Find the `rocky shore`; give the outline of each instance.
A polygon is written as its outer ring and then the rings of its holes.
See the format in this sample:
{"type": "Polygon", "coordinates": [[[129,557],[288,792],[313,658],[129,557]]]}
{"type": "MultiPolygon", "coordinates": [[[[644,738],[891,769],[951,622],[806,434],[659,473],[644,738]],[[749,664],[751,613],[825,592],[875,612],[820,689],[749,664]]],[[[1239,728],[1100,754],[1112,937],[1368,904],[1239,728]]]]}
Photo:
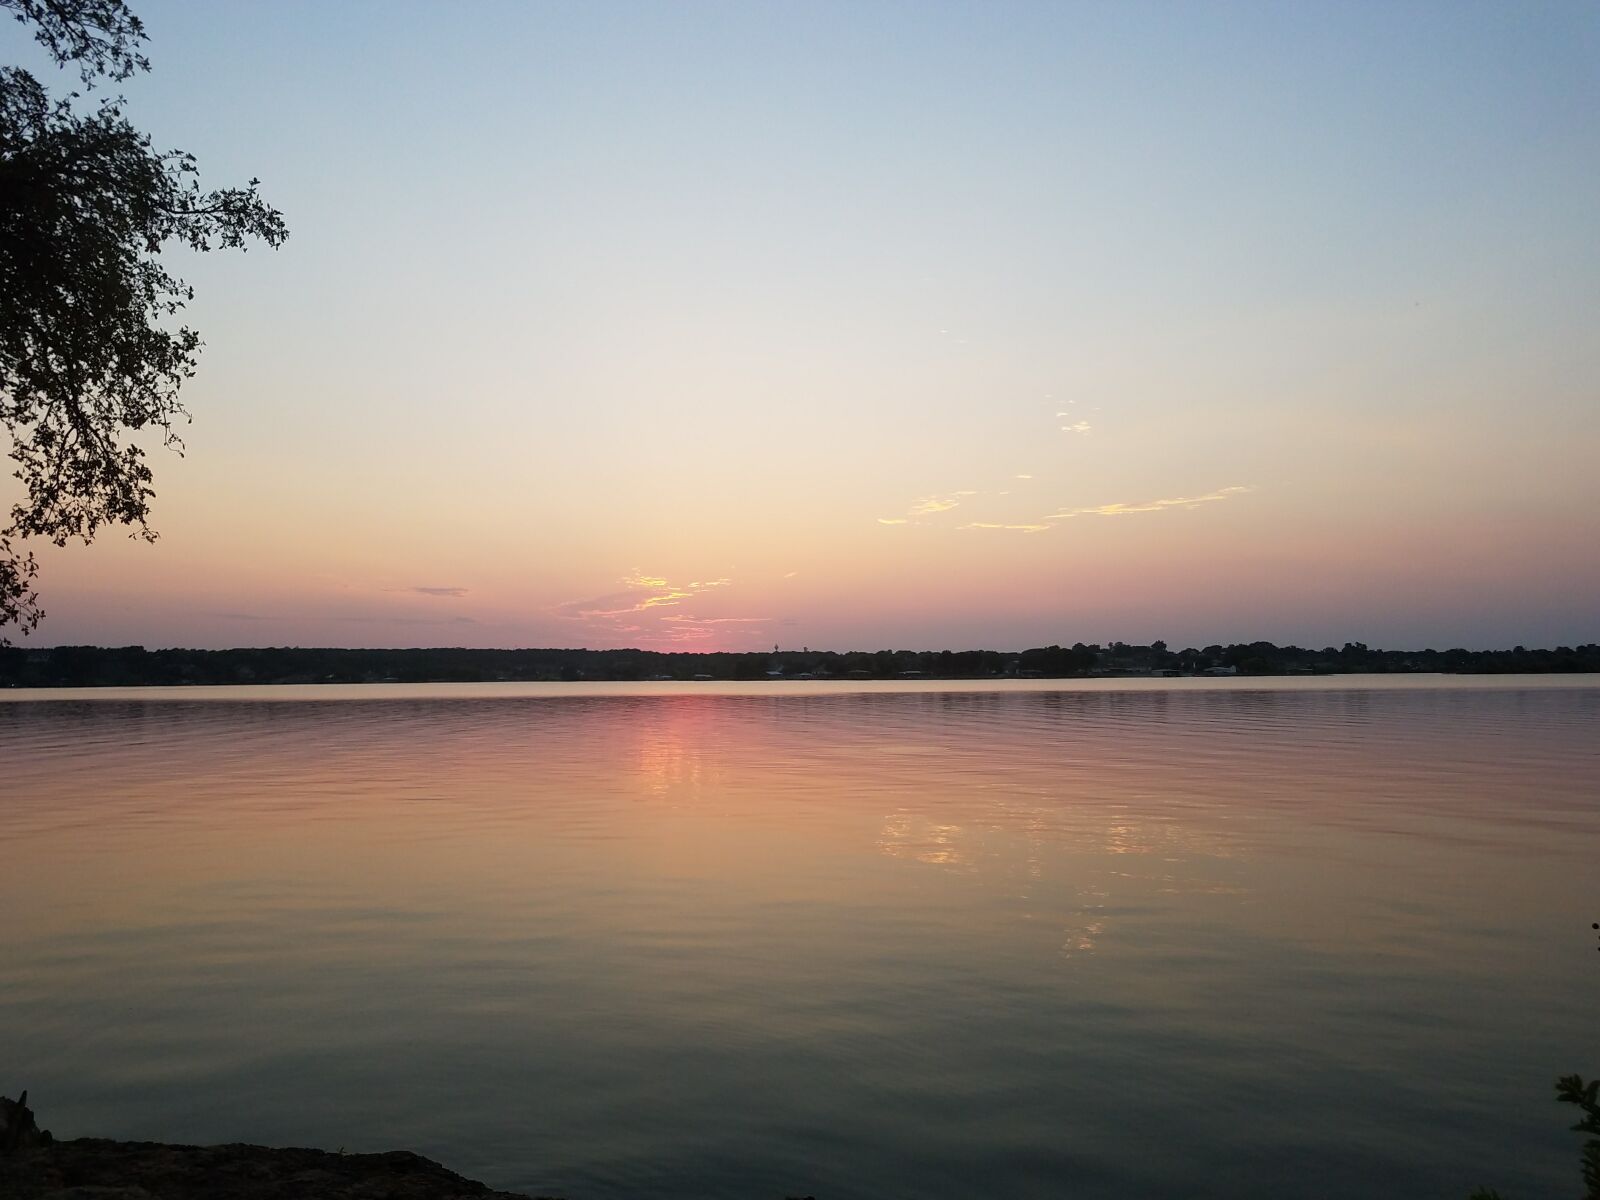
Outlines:
{"type": "Polygon", "coordinates": [[[429,1159],[405,1151],[371,1154],[343,1154],[303,1148],[271,1148],[242,1144],[194,1146],[88,1138],[57,1140],[38,1128],[24,1093],[16,1102],[0,1096],[0,1196],[8,1200],[548,1200],[498,1191],[454,1173],[429,1159]]]}

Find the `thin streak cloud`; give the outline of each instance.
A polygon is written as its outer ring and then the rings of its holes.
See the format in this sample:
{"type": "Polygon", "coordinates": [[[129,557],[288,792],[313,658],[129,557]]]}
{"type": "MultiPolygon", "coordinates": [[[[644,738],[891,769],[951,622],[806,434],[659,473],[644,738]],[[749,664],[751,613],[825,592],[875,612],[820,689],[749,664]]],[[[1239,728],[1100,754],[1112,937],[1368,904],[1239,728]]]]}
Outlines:
{"type": "Polygon", "coordinates": [[[1041,519],[1048,521],[1059,521],[1081,516],[1118,516],[1159,511],[1174,508],[1193,508],[1203,504],[1221,501],[1253,490],[1250,486],[1238,485],[1223,488],[1200,496],[1159,499],[1134,504],[1116,503],[1062,511],[1041,519]]]}
{"type": "Polygon", "coordinates": [[[1060,522],[1084,516],[1121,516],[1164,511],[1177,508],[1193,509],[1205,504],[1222,501],[1254,490],[1251,486],[1235,485],[1197,496],[1165,498],[1136,503],[1114,503],[1059,511],[1040,518],[1037,522],[1015,523],[991,522],[969,522],[956,527],[962,530],[992,530],[1031,533],[1046,532],[1060,522]]]}
{"type": "Polygon", "coordinates": [[[1047,531],[1053,527],[1045,523],[1031,524],[1018,524],[979,522],[971,522],[956,527],[961,530],[978,529],[1012,531],[1028,533],[1034,533],[1047,531]]]}
{"type": "Polygon", "coordinates": [[[769,623],[774,619],[769,617],[736,617],[702,618],[686,614],[669,614],[661,617],[662,622],[701,625],[744,624],[760,624],[769,623]]]}

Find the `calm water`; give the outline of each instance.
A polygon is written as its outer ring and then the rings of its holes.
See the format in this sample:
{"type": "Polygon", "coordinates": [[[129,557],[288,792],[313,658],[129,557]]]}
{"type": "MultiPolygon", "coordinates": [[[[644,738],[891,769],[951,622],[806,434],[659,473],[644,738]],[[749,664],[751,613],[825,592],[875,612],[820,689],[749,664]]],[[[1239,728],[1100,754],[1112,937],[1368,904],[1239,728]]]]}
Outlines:
{"type": "Polygon", "coordinates": [[[1591,921],[1600,920],[1600,687],[1504,678],[1231,684],[841,688],[200,689],[0,702],[0,1093],[26,1087],[57,1134],[415,1149],[501,1187],[574,1197],[1107,1197],[1463,1196],[1480,1182],[1528,1197],[1577,1191],[1577,1139],[1551,1095],[1557,1073],[1600,1073],[1600,960],[1591,921]]]}

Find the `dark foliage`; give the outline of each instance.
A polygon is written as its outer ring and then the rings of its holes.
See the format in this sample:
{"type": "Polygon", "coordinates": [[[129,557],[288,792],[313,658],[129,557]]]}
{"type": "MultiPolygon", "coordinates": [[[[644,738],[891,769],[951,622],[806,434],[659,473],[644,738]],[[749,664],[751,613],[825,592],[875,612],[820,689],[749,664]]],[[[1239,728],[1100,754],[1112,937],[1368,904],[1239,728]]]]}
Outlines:
{"type": "MultiPolygon", "coordinates": [[[[1560,1077],[1556,1084],[1557,1099],[1561,1102],[1576,1105],[1584,1114],[1583,1119],[1571,1127],[1574,1131],[1593,1135],[1585,1141],[1581,1156],[1581,1170],[1584,1187],[1582,1200],[1600,1200],[1600,1079],[1586,1084],[1578,1074],[1560,1077]]],[[[1470,1194],[1467,1200],[1507,1200],[1496,1189],[1480,1188],[1470,1194]]]]}
{"type": "Polygon", "coordinates": [[[50,649],[0,648],[0,687],[178,685],[182,684],[557,681],[630,681],[656,678],[750,680],[772,677],[834,679],[1073,677],[1113,677],[1171,671],[1188,674],[1227,668],[1240,660],[1253,665],[1239,673],[1263,675],[1433,671],[1478,673],[1600,671],[1600,644],[1550,650],[1478,651],[1370,651],[1343,656],[1336,650],[1311,651],[1262,643],[1174,652],[1116,643],[1109,647],[1079,643],[1069,648],[1054,646],[1011,653],[986,650],[840,652],[811,650],[750,653],[672,653],[644,650],[413,648],[409,649],[263,648],[222,650],[118,648],[63,646],[50,649]]]}
{"type": "Polygon", "coordinates": [[[1583,1118],[1571,1128],[1575,1131],[1592,1135],[1585,1141],[1581,1160],[1582,1176],[1585,1187],[1584,1200],[1600,1200],[1600,1080],[1592,1081],[1586,1085],[1579,1075],[1568,1075],[1560,1078],[1557,1083],[1557,1096],[1561,1102],[1576,1105],[1583,1114],[1583,1118]]]}
{"type": "Polygon", "coordinates": [[[119,82],[150,66],[138,47],[145,39],[143,25],[121,0],[0,0],[0,9],[10,9],[17,21],[33,25],[35,38],[60,65],[77,64],[83,84],[91,86],[100,75],[119,82]]]}
{"type": "MultiPolygon", "coordinates": [[[[177,398],[180,386],[193,374],[201,342],[195,331],[174,322],[193,292],[159,263],[161,249],[175,245],[197,251],[243,247],[252,239],[277,247],[288,235],[281,215],[258,196],[256,179],[241,188],[202,190],[193,156],[180,151],[161,152],[125,118],[120,97],[89,103],[78,92],[53,100],[36,77],[18,67],[0,67],[0,416],[25,494],[0,532],[0,624],[32,629],[41,615],[31,586],[37,563],[13,547],[14,537],[45,537],[59,546],[74,538],[89,542],[105,524],[133,525],[135,536],[148,538],[152,473],[135,435],[152,434],[171,448],[179,445],[174,427],[188,416],[177,398]]],[[[101,77],[120,80],[149,67],[140,51],[144,28],[120,0],[1,0],[62,66],[75,65],[88,88],[101,77]]]]}

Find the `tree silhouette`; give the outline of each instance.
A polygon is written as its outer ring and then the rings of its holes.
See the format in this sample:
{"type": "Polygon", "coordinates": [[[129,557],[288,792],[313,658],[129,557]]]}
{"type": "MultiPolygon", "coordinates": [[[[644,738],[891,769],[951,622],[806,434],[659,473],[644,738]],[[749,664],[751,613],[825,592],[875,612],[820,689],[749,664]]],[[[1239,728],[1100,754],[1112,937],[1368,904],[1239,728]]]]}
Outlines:
{"type": "Polygon", "coordinates": [[[194,330],[173,323],[193,291],[158,262],[161,249],[174,244],[198,251],[242,247],[255,238],[275,248],[288,237],[282,215],[259,198],[254,178],[244,187],[202,191],[194,157],[179,150],[161,152],[124,117],[122,97],[86,98],[104,80],[122,81],[150,66],[141,52],[144,27],[121,0],[0,0],[60,65],[77,67],[83,89],[54,100],[31,72],[0,66],[0,415],[25,496],[14,504],[0,533],[0,625],[32,630],[42,615],[32,585],[37,561],[14,546],[13,538],[44,537],[60,546],[75,538],[88,542],[107,523],[134,526],[133,536],[155,539],[148,524],[153,476],[135,435],[154,432],[169,448],[182,449],[174,427],[187,417],[177,392],[194,371],[201,342],[194,330]]]}

